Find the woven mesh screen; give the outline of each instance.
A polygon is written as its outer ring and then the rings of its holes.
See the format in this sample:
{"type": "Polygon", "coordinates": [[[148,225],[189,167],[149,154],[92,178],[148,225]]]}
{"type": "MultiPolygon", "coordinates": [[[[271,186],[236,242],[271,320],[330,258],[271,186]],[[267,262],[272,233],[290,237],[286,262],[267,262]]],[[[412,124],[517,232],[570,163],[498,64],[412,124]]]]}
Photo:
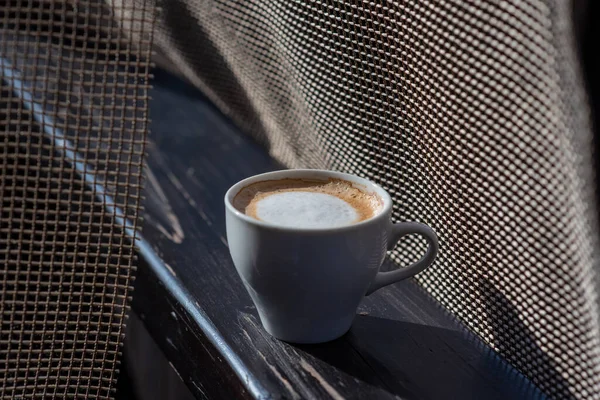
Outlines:
{"type": "MultiPolygon", "coordinates": [[[[600,398],[599,329],[593,267],[597,234],[593,216],[588,114],[574,50],[570,2],[557,0],[481,1],[377,1],[361,2],[337,0],[299,1],[181,1],[164,3],[155,39],[164,60],[202,90],[241,127],[268,146],[273,155],[291,167],[331,168],[364,176],[384,186],[395,199],[394,220],[418,220],[432,225],[442,239],[441,253],[434,266],[417,277],[421,285],[548,394],[556,398],[600,398]]],[[[391,254],[395,261],[404,265],[422,254],[425,245],[416,239],[407,239],[391,254]]]]}
{"type": "Polygon", "coordinates": [[[140,178],[146,131],[149,35],[152,18],[139,3],[123,8],[109,7],[101,1],[57,1],[7,1],[0,5],[0,278],[0,397],[6,399],[29,398],[108,398],[112,396],[119,360],[121,342],[134,270],[133,235],[137,228],[140,178]],[[116,21],[135,20],[125,32],[116,21]]]}

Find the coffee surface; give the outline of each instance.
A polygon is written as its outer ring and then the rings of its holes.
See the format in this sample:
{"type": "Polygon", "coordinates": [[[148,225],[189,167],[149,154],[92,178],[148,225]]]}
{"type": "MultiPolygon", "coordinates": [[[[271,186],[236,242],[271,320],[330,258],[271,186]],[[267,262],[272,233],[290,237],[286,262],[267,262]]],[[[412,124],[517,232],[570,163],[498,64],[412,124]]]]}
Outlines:
{"type": "Polygon", "coordinates": [[[238,210],[253,218],[282,226],[305,228],[325,228],[349,225],[366,220],[377,214],[382,207],[382,200],[375,194],[365,192],[355,187],[348,181],[333,179],[322,181],[298,179],[282,179],[257,182],[243,188],[233,199],[233,206],[238,210]]]}

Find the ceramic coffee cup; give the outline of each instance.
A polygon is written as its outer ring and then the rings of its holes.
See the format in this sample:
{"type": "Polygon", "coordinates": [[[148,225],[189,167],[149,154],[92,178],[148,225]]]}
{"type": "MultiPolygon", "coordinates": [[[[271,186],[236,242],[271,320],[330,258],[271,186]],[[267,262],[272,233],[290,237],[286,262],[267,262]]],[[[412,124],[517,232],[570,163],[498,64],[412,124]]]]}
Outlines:
{"type": "Polygon", "coordinates": [[[438,251],[438,239],[432,229],[426,225],[414,222],[391,223],[392,200],[388,193],[377,184],[353,175],[323,170],[284,170],[254,176],[241,181],[231,187],[225,196],[227,239],[234,264],[257,309],[264,328],[272,335],[282,340],[295,343],[316,343],[329,341],[337,338],[349,330],[360,302],[363,297],[385,286],[408,278],[422,271],[432,264],[438,251]],[[377,194],[383,204],[378,212],[370,218],[354,224],[330,228],[298,228],[287,226],[280,226],[253,218],[237,210],[233,205],[233,199],[241,189],[256,182],[282,179],[296,179],[319,180],[337,179],[346,181],[364,192],[377,194]],[[410,234],[422,235],[428,241],[428,249],[422,258],[412,265],[389,272],[378,272],[387,251],[393,248],[399,239],[410,234]]]}

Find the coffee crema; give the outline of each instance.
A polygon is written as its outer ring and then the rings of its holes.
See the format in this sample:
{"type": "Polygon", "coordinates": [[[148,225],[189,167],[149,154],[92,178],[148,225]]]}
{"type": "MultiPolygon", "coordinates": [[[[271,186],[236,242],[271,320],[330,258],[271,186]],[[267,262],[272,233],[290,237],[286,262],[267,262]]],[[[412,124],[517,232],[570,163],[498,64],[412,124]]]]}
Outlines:
{"type": "Polygon", "coordinates": [[[320,180],[298,179],[281,179],[257,182],[244,187],[233,199],[233,206],[239,211],[255,219],[283,226],[306,228],[329,228],[354,224],[368,219],[374,216],[381,210],[383,203],[378,195],[365,192],[353,186],[351,182],[338,179],[320,180]]]}

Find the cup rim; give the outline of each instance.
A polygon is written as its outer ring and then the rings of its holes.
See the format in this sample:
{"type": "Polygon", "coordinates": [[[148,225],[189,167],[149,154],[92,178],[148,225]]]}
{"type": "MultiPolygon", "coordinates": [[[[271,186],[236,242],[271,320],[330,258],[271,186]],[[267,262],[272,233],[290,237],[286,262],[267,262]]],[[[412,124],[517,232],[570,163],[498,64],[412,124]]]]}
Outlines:
{"type": "Polygon", "coordinates": [[[388,215],[391,213],[392,202],[391,197],[388,192],[379,185],[367,179],[354,175],[330,170],[316,169],[284,169],[251,176],[244,179],[231,186],[227,191],[224,197],[226,209],[238,218],[250,224],[264,228],[275,230],[288,232],[319,233],[342,232],[357,229],[372,224],[378,223],[383,219],[389,219],[388,215]],[[368,191],[373,192],[380,196],[383,202],[383,207],[376,215],[368,219],[354,224],[323,228],[283,226],[263,221],[250,217],[239,211],[233,206],[232,201],[235,196],[241,189],[251,184],[259,181],[285,179],[287,178],[296,179],[318,179],[335,178],[351,182],[361,186],[368,191]]]}

